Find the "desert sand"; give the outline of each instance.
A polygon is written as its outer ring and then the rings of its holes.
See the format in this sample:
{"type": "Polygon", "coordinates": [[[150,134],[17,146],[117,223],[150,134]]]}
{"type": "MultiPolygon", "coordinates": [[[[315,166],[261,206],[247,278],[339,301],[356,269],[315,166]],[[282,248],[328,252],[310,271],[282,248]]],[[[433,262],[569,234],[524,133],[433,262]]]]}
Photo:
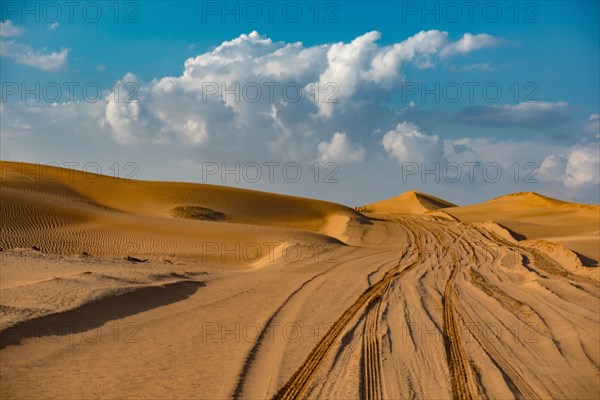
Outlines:
{"type": "Polygon", "coordinates": [[[162,398],[167,399],[348,398],[385,399],[512,399],[596,399],[600,397],[600,212],[599,206],[568,203],[531,193],[509,194],[477,205],[461,206],[415,191],[355,209],[323,201],[202,184],[134,181],[24,163],[0,162],[0,399],[162,398]]]}

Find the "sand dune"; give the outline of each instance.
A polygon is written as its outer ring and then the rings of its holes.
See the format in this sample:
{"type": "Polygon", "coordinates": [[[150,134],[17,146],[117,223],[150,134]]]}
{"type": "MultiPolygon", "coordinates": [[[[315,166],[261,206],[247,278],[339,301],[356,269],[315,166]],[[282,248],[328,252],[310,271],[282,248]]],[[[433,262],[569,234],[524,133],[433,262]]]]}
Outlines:
{"type": "Polygon", "coordinates": [[[596,266],[600,218],[598,207],[563,202],[531,193],[508,195],[477,205],[461,207],[422,193],[412,192],[360,208],[364,214],[341,205],[308,199],[206,185],[160,182],[136,182],[53,169],[36,176],[32,165],[2,162],[0,189],[0,260],[0,398],[114,399],[147,398],[205,399],[304,398],[350,399],[598,398],[600,394],[600,277],[596,266]]]}
{"type": "Polygon", "coordinates": [[[542,239],[561,244],[583,256],[586,265],[596,265],[600,259],[600,206],[571,203],[558,200],[530,192],[505,195],[477,205],[449,208],[444,211],[465,222],[483,222],[489,220],[493,220],[528,239],[542,239]]]}
{"type": "Polygon", "coordinates": [[[483,223],[492,221],[509,230],[519,239],[538,239],[558,243],[577,253],[585,266],[596,266],[600,258],[600,206],[571,203],[555,199],[532,192],[523,192],[504,195],[479,204],[464,206],[458,206],[436,197],[414,191],[410,191],[396,197],[356,208],[364,212],[408,214],[427,215],[449,220],[455,219],[467,223],[483,223]]]}
{"type": "Polygon", "coordinates": [[[37,167],[32,164],[1,162],[1,204],[3,223],[1,230],[0,247],[6,249],[17,247],[35,247],[44,252],[59,254],[76,254],[85,253],[105,256],[135,254],[142,256],[176,253],[182,255],[207,257],[207,248],[224,243],[255,246],[263,253],[271,247],[287,243],[306,243],[333,244],[350,239],[344,235],[346,223],[365,222],[360,214],[344,206],[320,201],[211,185],[132,181],[52,167],[37,167]]]}
{"type": "Polygon", "coordinates": [[[338,213],[356,218],[358,215],[348,208],[337,204],[315,200],[214,185],[166,182],[155,182],[137,181],[112,177],[48,166],[37,167],[31,164],[22,163],[3,162],[0,166],[3,189],[12,189],[19,190],[26,187],[28,192],[42,194],[68,202],[73,205],[82,203],[125,213],[157,217],[173,217],[175,207],[201,207],[224,214],[224,219],[231,222],[317,230],[329,215],[338,213]]]}
{"type": "Polygon", "coordinates": [[[362,207],[362,210],[366,212],[391,213],[422,214],[434,210],[455,206],[454,204],[433,196],[414,191],[410,191],[393,198],[380,201],[362,207]]]}

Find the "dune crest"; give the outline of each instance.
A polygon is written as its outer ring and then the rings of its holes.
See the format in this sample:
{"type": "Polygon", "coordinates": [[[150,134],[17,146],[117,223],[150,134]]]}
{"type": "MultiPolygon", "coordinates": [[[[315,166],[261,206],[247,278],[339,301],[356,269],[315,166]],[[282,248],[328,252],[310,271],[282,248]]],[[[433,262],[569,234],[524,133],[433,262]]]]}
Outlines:
{"type": "Polygon", "coordinates": [[[496,197],[489,200],[482,204],[489,203],[505,209],[530,209],[548,207],[567,207],[580,208],[594,207],[592,206],[564,201],[545,196],[535,192],[516,192],[496,197]]]}
{"type": "Polygon", "coordinates": [[[421,214],[431,211],[455,206],[455,205],[442,199],[426,194],[414,191],[408,191],[396,197],[372,203],[360,208],[367,212],[390,213],[421,214]]]}
{"type": "Polygon", "coordinates": [[[600,222],[600,206],[574,203],[558,200],[532,192],[520,192],[502,196],[477,204],[449,208],[444,210],[464,223],[483,223],[487,221],[494,221],[513,232],[528,239],[539,239],[560,244],[573,251],[590,259],[589,263],[597,264],[600,259],[600,234],[599,230],[600,222]]]}

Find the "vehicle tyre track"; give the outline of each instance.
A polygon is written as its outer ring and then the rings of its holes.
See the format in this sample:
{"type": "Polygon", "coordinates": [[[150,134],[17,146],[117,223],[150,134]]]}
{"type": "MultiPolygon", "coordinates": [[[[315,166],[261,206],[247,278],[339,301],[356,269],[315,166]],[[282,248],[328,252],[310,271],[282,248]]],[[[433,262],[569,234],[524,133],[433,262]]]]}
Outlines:
{"type": "MultiPolygon", "coordinates": [[[[378,400],[383,398],[383,379],[381,361],[381,344],[378,332],[378,320],[379,320],[382,297],[376,297],[374,300],[366,318],[363,339],[362,376],[363,397],[368,400],[378,400]]],[[[386,293],[389,287],[389,282],[383,292],[386,293]]]]}
{"type": "MultiPolygon", "coordinates": [[[[349,322],[357,315],[359,311],[376,299],[380,300],[393,279],[398,279],[423,261],[423,255],[422,246],[418,237],[409,227],[405,226],[414,236],[414,242],[418,250],[417,259],[411,263],[405,268],[399,271],[402,264],[402,259],[384,275],[382,279],[364,291],[352,305],[344,311],[340,317],[330,328],[319,342],[311,351],[306,359],[274,397],[274,399],[288,400],[300,398],[308,387],[310,380],[335,342],[349,322]]],[[[368,364],[369,375],[364,383],[365,387],[379,377],[379,381],[375,381],[374,385],[380,389],[373,389],[381,395],[381,373],[374,370],[373,363],[380,363],[380,349],[372,347],[372,340],[366,339],[370,354],[368,364]]],[[[372,390],[370,387],[365,390],[372,390]]],[[[376,328],[374,333],[376,337],[376,328]]]]}
{"type": "Polygon", "coordinates": [[[477,389],[465,350],[462,345],[461,335],[457,317],[455,313],[453,301],[455,296],[454,283],[459,271],[459,266],[457,258],[452,252],[454,267],[446,285],[443,297],[443,328],[446,347],[447,358],[451,373],[453,398],[461,400],[472,400],[477,398],[477,389]]]}

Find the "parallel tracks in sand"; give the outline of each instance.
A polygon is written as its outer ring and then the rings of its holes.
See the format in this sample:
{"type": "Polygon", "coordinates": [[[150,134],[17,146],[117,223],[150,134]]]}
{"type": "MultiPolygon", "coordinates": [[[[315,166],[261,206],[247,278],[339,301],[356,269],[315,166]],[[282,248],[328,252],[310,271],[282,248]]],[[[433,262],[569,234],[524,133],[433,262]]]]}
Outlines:
{"type": "MultiPolygon", "coordinates": [[[[366,314],[362,344],[361,370],[362,386],[362,397],[369,400],[376,400],[384,398],[381,352],[381,340],[378,330],[379,321],[383,300],[393,282],[424,261],[425,255],[421,236],[417,232],[421,227],[409,220],[400,221],[392,217],[389,221],[409,231],[417,258],[402,270],[401,261],[384,274],[383,278],[370,287],[343,313],[309,354],[303,363],[273,398],[286,400],[301,398],[308,388],[312,378],[337,339],[351,320],[366,306],[366,314]]],[[[452,270],[444,288],[442,297],[443,313],[443,331],[446,354],[451,377],[452,398],[460,400],[473,400],[479,397],[473,371],[465,351],[459,321],[460,317],[472,322],[459,300],[455,288],[455,281],[461,270],[461,262],[455,250],[451,246],[462,246],[472,262],[476,264],[476,255],[474,247],[462,239],[462,234],[453,233],[454,239],[451,244],[443,239],[438,231],[428,230],[435,238],[444,251],[441,256],[450,255],[452,270]]],[[[518,393],[527,398],[538,398],[536,391],[530,386],[481,333],[468,328],[489,355],[504,372],[518,393]]]]}
{"type": "Polygon", "coordinates": [[[456,295],[454,284],[457,276],[460,271],[460,263],[458,259],[457,254],[451,247],[451,245],[458,245],[462,236],[454,236],[454,240],[449,244],[444,241],[438,232],[430,231],[444,250],[443,256],[451,255],[452,271],[446,283],[442,299],[443,311],[443,330],[447,361],[451,376],[451,385],[453,398],[459,400],[473,400],[478,398],[477,386],[474,379],[467,355],[462,344],[462,336],[457,314],[455,310],[454,302],[456,295]]]}
{"type": "Polygon", "coordinates": [[[446,285],[443,296],[443,328],[448,362],[451,372],[453,398],[461,400],[473,400],[477,398],[477,389],[469,363],[469,362],[462,344],[461,331],[453,302],[456,295],[454,287],[454,282],[459,271],[459,264],[455,254],[452,253],[454,267],[446,285]]]}
{"type": "MultiPolygon", "coordinates": [[[[363,398],[369,400],[378,400],[383,398],[382,388],[383,382],[381,368],[381,353],[380,338],[378,332],[378,322],[380,315],[380,310],[382,301],[382,297],[377,297],[374,301],[371,310],[367,313],[363,337],[363,353],[361,362],[362,364],[362,387],[363,398]]],[[[384,289],[384,293],[388,291],[389,281],[388,286],[384,289]]]]}
{"type": "MultiPolygon", "coordinates": [[[[478,324],[472,320],[459,300],[454,287],[454,282],[460,270],[460,263],[455,252],[450,249],[448,245],[443,245],[446,252],[450,254],[454,267],[446,285],[443,297],[444,331],[448,363],[451,371],[453,398],[463,400],[478,399],[477,388],[470,365],[462,344],[461,331],[458,322],[458,313],[466,322],[467,328],[480,344],[484,350],[501,370],[517,392],[525,398],[531,399],[540,398],[539,394],[530,386],[493,345],[481,330],[478,324]]],[[[472,244],[468,242],[460,242],[462,235],[455,237],[453,243],[462,245],[469,256],[472,264],[476,265],[476,252],[472,244]]],[[[440,244],[443,243],[440,236],[434,233],[440,244]]]]}
{"type": "Polygon", "coordinates": [[[380,339],[378,335],[378,323],[381,300],[389,288],[392,281],[401,277],[416,266],[422,262],[424,252],[419,238],[412,229],[408,228],[413,236],[413,241],[417,248],[417,259],[401,270],[402,259],[383,276],[383,278],[365,290],[351,306],[347,308],[326,333],[316,346],[311,351],[306,359],[274,397],[275,399],[288,400],[300,398],[305,393],[311,380],[327,354],[350,321],[366,306],[372,305],[372,312],[368,312],[366,320],[365,333],[363,340],[363,354],[362,361],[364,397],[368,399],[383,399],[380,351],[380,339]]]}
{"type": "MultiPolygon", "coordinates": [[[[533,399],[547,397],[547,395],[541,396],[508,361],[495,347],[482,330],[480,325],[473,320],[467,312],[457,296],[455,306],[461,316],[465,321],[468,330],[479,343],[484,350],[503,373],[510,386],[521,395],[522,398],[533,399]]],[[[473,263],[475,263],[475,247],[469,242],[465,243],[470,247],[470,252],[472,255],[473,263]]]]}

